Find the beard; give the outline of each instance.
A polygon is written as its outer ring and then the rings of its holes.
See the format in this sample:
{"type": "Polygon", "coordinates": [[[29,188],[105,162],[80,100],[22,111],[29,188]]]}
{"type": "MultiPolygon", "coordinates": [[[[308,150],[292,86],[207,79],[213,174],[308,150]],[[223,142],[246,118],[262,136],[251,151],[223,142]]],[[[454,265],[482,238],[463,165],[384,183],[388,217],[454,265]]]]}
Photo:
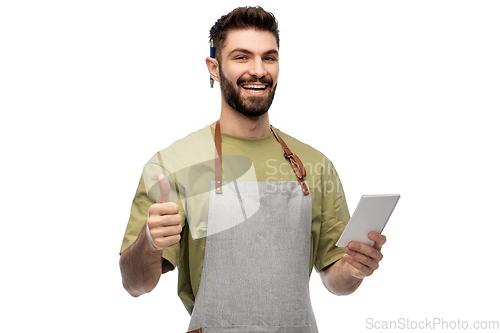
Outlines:
{"type": "Polygon", "coordinates": [[[219,66],[219,75],[222,95],[227,104],[235,110],[245,116],[250,117],[258,117],[267,113],[273,101],[277,85],[277,84],[273,86],[273,79],[265,77],[259,79],[255,76],[240,77],[234,85],[228,80],[222,72],[222,68],[219,66]],[[242,89],[241,84],[246,83],[252,83],[259,82],[268,85],[269,93],[267,98],[264,96],[248,96],[245,98],[242,97],[242,89]]]}

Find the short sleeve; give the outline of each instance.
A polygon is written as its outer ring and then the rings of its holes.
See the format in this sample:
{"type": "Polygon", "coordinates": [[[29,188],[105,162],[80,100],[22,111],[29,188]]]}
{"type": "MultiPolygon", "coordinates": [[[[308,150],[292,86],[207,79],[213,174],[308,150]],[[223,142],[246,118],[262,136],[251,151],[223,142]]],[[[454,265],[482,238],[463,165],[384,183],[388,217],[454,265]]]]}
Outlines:
{"type": "MultiPolygon", "coordinates": [[[[135,242],[139,234],[144,227],[148,217],[148,211],[150,206],[155,203],[155,202],[148,197],[142,175],[141,176],[134,199],[133,200],[129,219],[120,251],[120,255],[122,253],[135,242]]],[[[162,271],[164,273],[174,269],[177,265],[179,254],[179,243],[176,243],[165,249],[162,254],[163,258],[167,260],[170,264],[164,262],[162,271]]]]}
{"type": "Polygon", "coordinates": [[[343,231],[350,218],[350,214],[348,208],[343,188],[338,175],[330,161],[322,174],[323,182],[323,188],[322,205],[321,209],[322,219],[317,252],[314,265],[317,271],[319,271],[341,259],[344,253],[344,248],[335,245],[343,231]]]}

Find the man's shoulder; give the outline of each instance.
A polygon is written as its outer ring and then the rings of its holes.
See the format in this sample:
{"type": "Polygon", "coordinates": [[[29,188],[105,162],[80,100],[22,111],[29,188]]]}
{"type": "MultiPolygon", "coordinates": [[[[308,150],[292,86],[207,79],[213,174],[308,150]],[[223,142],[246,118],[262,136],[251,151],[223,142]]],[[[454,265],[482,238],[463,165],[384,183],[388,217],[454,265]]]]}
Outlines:
{"type": "Polygon", "coordinates": [[[182,138],[175,141],[170,145],[159,152],[160,153],[170,153],[168,152],[186,153],[196,151],[198,146],[213,145],[213,138],[210,126],[206,126],[189,134],[182,138]]]}
{"type": "Polygon", "coordinates": [[[152,165],[158,165],[170,172],[174,172],[181,169],[201,163],[208,160],[213,160],[215,153],[212,132],[210,126],[206,126],[193,132],[182,138],[174,142],[167,147],[155,153],[146,164],[145,167],[152,165]]]}
{"type": "Polygon", "coordinates": [[[282,138],[293,153],[299,156],[304,163],[306,158],[308,160],[312,163],[322,162],[325,161],[330,162],[330,160],[321,152],[310,145],[278,129],[277,128],[278,133],[282,138]]]}
{"type": "Polygon", "coordinates": [[[151,158],[144,166],[142,176],[148,196],[152,200],[156,200],[159,194],[158,190],[157,181],[160,174],[166,175],[171,183],[175,182],[180,184],[185,179],[189,179],[190,175],[195,174],[200,170],[214,165],[213,161],[215,154],[215,150],[211,130],[209,126],[205,127],[189,134],[183,138],[176,141],[166,148],[157,152],[151,158]]]}

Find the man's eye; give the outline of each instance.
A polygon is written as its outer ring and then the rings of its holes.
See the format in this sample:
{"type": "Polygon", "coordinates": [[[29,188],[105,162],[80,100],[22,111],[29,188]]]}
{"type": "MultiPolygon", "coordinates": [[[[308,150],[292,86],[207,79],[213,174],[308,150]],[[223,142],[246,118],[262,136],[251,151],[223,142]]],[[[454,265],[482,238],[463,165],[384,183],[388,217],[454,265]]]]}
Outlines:
{"type": "Polygon", "coordinates": [[[276,61],[276,58],[272,57],[266,57],[265,60],[268,61],[276,61]]]}
{"type": "Polygon", "coordinates": [[[244,60],[247,58],[244,56],[239,56],[234,59],[238,60],[244,60]]]}

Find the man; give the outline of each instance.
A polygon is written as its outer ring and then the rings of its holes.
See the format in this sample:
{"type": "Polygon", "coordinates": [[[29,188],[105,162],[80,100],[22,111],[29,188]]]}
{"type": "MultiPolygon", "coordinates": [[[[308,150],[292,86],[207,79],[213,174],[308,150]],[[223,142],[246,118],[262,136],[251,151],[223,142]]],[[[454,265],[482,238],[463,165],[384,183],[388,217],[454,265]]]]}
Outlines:
{"type": "Polygon", "coordinates": [[[153,291],[162,273],[179,268],[179,295],[191,317],[189,330],[196,332],[318,332],[309,297],[309,277],[313,267],[318,271],[326,288],[335,295],[347,295],[356,290],[364,278],[372,274],[382,257],[381,248],[386,240],[384,236],[373,232],[367,236],[375,242],[374,247],[354,242],[345,248],[337,248],[335,244],[350,217],[343,190],[334,167],[324,155],[270,125],[268,111],[275,94],[279,72],[279,37],[277,23],[273,15],[257,6],[236,9],[218,20],[209,33],[215,48],[215,57],[205,59],[211,78],[220,83],[222,98],[220,120],[180,140],[154,156],[145,166],[133,204],[121,251],[120,265],[125,289],[134,297],[153,291]]]}

